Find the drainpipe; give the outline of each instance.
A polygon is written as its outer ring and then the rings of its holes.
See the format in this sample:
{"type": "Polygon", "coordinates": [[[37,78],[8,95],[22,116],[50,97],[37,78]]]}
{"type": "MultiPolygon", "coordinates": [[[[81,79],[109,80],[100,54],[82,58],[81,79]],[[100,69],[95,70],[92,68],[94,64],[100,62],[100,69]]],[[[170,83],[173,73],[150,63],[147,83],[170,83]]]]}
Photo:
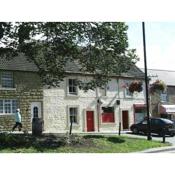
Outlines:
{"type": "MultiPolygon", "coordinates": [[[[119,128],[118,135],[122,134],[121,133],[121,119],[120,106],[120,100],[119,101],[118,103],[117,101],[117,105],[119,108],[119,128]]],[[[120,91],[119,93],[120,90],[119,87],[120,89],[119,82],[119,77],[117,80],[118,88],[118,99],[120,99],[120,91]]]]}
{"type": "Polygon", "coordinates": [[[96,99],[97,105],[97,120],[98,132],[100,132],[100,128],[99,130],[100,126],[100,100],[99,99],[97,87],[95,89],[96,93],[96,97],[97,101],[96,99]]]}

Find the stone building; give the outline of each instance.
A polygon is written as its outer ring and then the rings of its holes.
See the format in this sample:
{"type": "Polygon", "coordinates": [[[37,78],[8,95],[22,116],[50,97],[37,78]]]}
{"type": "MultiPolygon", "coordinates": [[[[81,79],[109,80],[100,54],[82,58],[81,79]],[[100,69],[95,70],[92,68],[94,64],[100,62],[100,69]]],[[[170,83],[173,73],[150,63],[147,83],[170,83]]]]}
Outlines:
{"type": "Polygon", "coordinates": [[[166,118],[175,119],[175,71],[166,70],[148,69],[148,74],[150,78],[150,84],[154,82],[158,79],[163,81],[166,85],[167,87],[165,92],[157,92],[153,94],[150,95],[150,104],[151,112],[153,116],[165,117],[166,118]]]}
{"type": "Polygon", "coordinates": [[[35,114],[33,114],[33,109],[36,103],[37,103],[42,106],[43,102],[43,90],[42,88],[40,79],[36,72],[37,72],[37,68],[34,64],[29,62],[21,55],[21,56],[12,60],[5,60],[1,59],[0,62],[0,130],[11,130],[15,122],[14,118],[14,114],[17,108],[20,108],[22,116],[22,121],[24,130],[31,130],[31,116],[35,114]]]}
{"type": "Polygon", "coordinates": [[[21,109],[23,128],[30,131],[32,126],[32,117],[39,117],[44,119],[44,132],[57,133],[65,133],[69,131],[70,121],[71,116],[73,120],[73,132],[114,132],[118,130],[120,121],[123,130],[128,130],[131,124],[139,121],[145,117],[145,95],[144,90],[139,93],[130,93],[127,87],[123,87],[123,84],[128,84],[137,79],[143,81],[144,79],[144,73],[134,65],[131,68],[128,72],[121,75],[122,76],[112,75],[111,80],[104,89],[97,88],[96,90],[89,90],[85,92],[76,86],[76,80],[81,79],[86,80],[91,78],[91,75],[86,75],[80,72],[78,67],[75,63],[67,64],[66,69],[67,77],[61,82],[60,87],[48,89],[41,84],[41,81],[37,73],[38,69],[32,62],[28,62],[22,54],[20,57],[17,57],[12,60],[0,60],[0,67],[0,125],[1,130],[11,130],[14,123],[14,113],[17,107],[21,109]]]}

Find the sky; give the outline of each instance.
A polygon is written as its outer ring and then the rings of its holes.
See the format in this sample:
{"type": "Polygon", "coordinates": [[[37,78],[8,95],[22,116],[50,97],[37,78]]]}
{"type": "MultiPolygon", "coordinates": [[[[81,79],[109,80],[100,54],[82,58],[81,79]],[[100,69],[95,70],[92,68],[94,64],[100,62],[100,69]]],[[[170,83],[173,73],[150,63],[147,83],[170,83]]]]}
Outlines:
{"type": "MultiPolygon", "coordinates": [[[[147,63],[148,70],[149,69],[154,69],[171,70],[175,70],[175,22],[145,22],[146,47],[147,63]]],[[[143,52],[143,41],[142,26],[142,22],[128,22],[127,24],[129,28],[128,29],[129,48],[135,48],[136,50],[137,55],[139,56],[140,60],[141,61],[137,62],[137,66],[142,68],[144,67],[143,52]]]]}

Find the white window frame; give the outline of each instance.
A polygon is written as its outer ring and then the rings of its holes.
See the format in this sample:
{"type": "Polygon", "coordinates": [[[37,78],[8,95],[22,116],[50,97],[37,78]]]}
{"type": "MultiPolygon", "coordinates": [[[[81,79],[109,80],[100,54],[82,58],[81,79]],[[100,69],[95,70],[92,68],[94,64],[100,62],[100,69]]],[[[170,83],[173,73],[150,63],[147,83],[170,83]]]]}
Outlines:
{"type": "MultiPolygon", "coordinates": [[[[76,81],[78,79],[74,78],[68,78],[67,81],[67,95],[72,96],[78,96],[78,86],[76,85],[74,86],[76,90],[75,94],[74,92],[70,92],[69,89],[70,85],[69,87],[69,80],[73,80],[76,81]]],[[[72,87],[73,87],[73,86],[72,85],[72,87]]]]}
{"type": "Polygon", "coordinates": [[[72,124],[76,126],[77,125],[79,125],[79,106],[69,106],[67,107],[68,111],[67,114],[68,112],[68,127],[70,124],[70,108],[76,108],[77,110],[77,114],[76,119],[77,117],[77,122],[75,123],[73,122],[72,124]]]}
{"type": "MultiPolygon", "coordinates": [[[[129,90],[129,87],[125,87],[127,88],[124,88],[124,97],[127,98],[133,98],[133,93],[130,93],[129,90]],[[128,93],[129,91],[129,94],[128,93]]],[[[133,81],[131,80],[123,80],[123,82],[128,84],[128,85],[133,81]]]]}
{"type": "Polygon", "coordinates": [[[133,98],[133,94],[129,91],[129,88],[125,88],[124,90],[125,98],[133,98]],[[128,95],[128,93],[129,93],[129,94],[128,95]]]}
{"type": "Polygon", "coordinates": [[[1,88],[8,89],[14,88],[14,81],[13,72],[8,71],[5,71],[1,72],[1,88]],[[3,81],[10,81],[8,80],[12,81],[12,86],[9,87],[3,86],[3,81]],[[6,73],[10,73],[11,75],[11,77],[9,78],[4,78],[3,75],[4,74],[6,73]]]}
{"type": "Polygon", "coordinates": [[[16,101],[16,109],[18,104],[16,99],[0,99],[1,100],[3,101],[3,113],[0,113],[0,115],[13,115],[16,113],[14,112],[13,111],[13,101],[16,101]],[[6,102],[4,101],[9,100],[10,101],[9,105],[10,103],[10,111],[12,112],[8,113],[5,113],[5,104],[6,102]]]}
{"type": "Polygon", "coordinates": [[[101,94],[102,97],[107,97],[107,86],[106,84],[104,88],[100,88],[99,86],[98,90],[99,94],[101,94]],[[104,95],[100,92],[104,91],[104,95]]]}
{"type": "Polygon", "coordinates": [[[160,96],[162,102],[167,102],[168,101],[167,98],[168,100],[167,94],[168,93],[161,93],[160,96]]]}

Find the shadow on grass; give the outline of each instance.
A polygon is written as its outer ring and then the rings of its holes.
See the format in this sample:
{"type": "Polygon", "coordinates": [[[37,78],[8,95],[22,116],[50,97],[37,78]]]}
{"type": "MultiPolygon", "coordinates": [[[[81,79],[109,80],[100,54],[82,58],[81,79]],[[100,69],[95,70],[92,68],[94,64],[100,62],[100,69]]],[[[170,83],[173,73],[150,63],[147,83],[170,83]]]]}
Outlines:
{"type": "Polygon", "coordinates": [[[110,137],[108,138],[107,139],[107,140],[113,143],[121,143],[125,142],[125,140],[121,138],[117,137],[110,137]]]}
{"type": "Polygon", "coordinates": [[[85,135],[87,136],[82,136],[86,139],[92,138],[96,139],[105,138],[104,136],[100,135],[85,135]]]}
{"type": "Polygon", "coordinates": [[[123,138],[111,136],[108,137],[100,135],[88,135],[83,137],[86,139],[92,139],[90,138],[94,139],[98,139],[105,138],[107,139],[107,141],[114,143],[122,143],[126,141],[123,139],[123,138]]]}

